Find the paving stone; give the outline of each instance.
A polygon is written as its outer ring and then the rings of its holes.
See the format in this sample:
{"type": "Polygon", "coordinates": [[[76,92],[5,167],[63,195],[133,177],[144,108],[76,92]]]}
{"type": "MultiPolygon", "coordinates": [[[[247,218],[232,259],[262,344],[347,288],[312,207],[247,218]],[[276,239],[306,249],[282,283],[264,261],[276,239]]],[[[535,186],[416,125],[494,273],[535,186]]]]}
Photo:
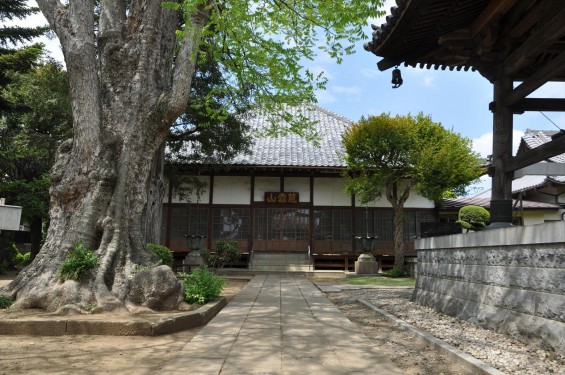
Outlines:
{"type": "Polygon", "coordinates": [[[254,278],[228,306],[183,348],[175,360],[168,363],[162,374],[184,373],[230,375],[295,375],[312,375],[381,374],[402,374],[387,358],[382,358],[367,338],[355,330],[355,326],[315,287],[304,276],[280,275],[261,275],[254,278]]]}

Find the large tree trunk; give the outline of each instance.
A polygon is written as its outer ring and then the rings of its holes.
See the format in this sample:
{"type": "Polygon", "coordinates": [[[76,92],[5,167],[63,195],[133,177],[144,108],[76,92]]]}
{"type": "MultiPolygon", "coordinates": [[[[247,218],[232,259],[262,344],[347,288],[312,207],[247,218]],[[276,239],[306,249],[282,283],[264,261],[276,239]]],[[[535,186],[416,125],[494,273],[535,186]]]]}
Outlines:
{"type": "Polygon", "coordinates": [[[165,195],[164,172],[165,144],[163,143],[155,153],[149,178],[147,183],[148,187],[148,195],[143,214],[143,219],[144,237],[145,243],[161,244],[161,232],[162,222],[163,202],[165,195]]]}
{"type": "Polygon", "coordinates": [[[69,76],[73,108],[74,138],[62,143],[51,176],[51,223],[45,244],[36,258],[3,292],[17,298],[12,308],[41,308],[49,311],[72,310],[86,310],[88,306],[97,306],[95,311],[104,311],[127,307],[132,312],[142,305],[154,309],[173,309],[180,296],[180,284],[162,289],[156,274],[178,284],[171,270],[165,271],[159,266],[143,283],[135,267],[153,264],[157,258],[147,250],[142,220],[147,201],[153,157],[164,140],[172,123],[185,108],[195,63],[189,56],[198,47],[199,33],[207,19],[200,14],[192,20],[192,26],[179,46],[175,34],[180,19],[176,13],[161,6],[161,2],[152,0],[134,1],[127,8],[125,0],[100,0],[100,24],[95,29],[94,0],[72,0],[67,8],[56,0],[37,0],[38,4],[61,41],[69,76]],[[88,248],[94,250],[100,261],[87,280],[59,282],[56,273],[69,251],[76,242],[81,242],[88,248]]]}
{"type": "Polygon", "coordinates": [[[394,268],[405,270],[404,257],[404,249],[403,245],[404,241],[404,205],[409,196],[411,185],[409,182],[403,182],[395,181],[388,184],[386,188],[386,195],[387,199],[393,208],[394,214],[394,254],[395,252],[394,268]]]}

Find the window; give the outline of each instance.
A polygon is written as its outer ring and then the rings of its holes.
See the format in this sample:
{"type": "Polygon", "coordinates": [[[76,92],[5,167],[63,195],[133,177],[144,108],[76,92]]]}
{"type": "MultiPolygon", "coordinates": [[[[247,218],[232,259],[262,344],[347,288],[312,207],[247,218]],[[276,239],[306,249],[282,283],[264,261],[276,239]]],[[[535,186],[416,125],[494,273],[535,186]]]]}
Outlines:
{"type": "Polygon", "coordinates": [[[314,211],[314,240],[329,241],[352,241],[352,229],[351,210],[346,210],[328,209],[326,210],[318,210],[314,211]]]}
{"type": "Polygon", "coordinates": [[[215,208],[213,216],[213,239],[233,239],[244,240],[248,239],[249,233],[249,208],[215,208]]]}
{"type": "Polygon", "coordinates": [[[259,208],[255,210],[255,239],[264,240],[308,240],[309,236],[309,209],[283,208],[259,208]]]}

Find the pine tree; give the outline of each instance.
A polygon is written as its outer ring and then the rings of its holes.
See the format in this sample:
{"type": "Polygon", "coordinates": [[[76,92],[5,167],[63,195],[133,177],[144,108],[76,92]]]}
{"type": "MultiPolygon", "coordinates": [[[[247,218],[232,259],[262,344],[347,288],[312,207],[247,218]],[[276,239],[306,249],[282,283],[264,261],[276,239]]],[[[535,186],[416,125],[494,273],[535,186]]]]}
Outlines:
{"type": "MultiPolygon", "coordinates": [[[[10,82],[10,77],[12,72],[26,72],[36,63],[42,52],[43,45],[37,44],[18,48],[17,45],[25,42],[29,42],[33,39],[44,34],[49,29],[46,27],[27,27],[15,26],[4,26],[0,27],[0,114],[8,110],[14,110],[4,98],[3,91],[10,82]]],[[[31,8],[27,6],[25,0],[4,0],[0,2],[0,20],[2,23],[16,19],[23,19],[35,13],[39,12],[39,8],[31,8]]]]}

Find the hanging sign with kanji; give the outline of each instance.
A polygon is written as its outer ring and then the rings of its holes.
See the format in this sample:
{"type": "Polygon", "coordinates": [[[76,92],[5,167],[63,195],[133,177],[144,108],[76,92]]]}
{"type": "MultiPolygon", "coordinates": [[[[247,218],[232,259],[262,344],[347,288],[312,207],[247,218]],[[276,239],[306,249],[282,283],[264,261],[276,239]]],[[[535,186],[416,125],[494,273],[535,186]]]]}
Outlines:
{"type": "Polygon", "coordinates": [[[265,192],[265,203],[291,204],[295,204],[299,203],[299,193],[295,192],[265,192]]]}

